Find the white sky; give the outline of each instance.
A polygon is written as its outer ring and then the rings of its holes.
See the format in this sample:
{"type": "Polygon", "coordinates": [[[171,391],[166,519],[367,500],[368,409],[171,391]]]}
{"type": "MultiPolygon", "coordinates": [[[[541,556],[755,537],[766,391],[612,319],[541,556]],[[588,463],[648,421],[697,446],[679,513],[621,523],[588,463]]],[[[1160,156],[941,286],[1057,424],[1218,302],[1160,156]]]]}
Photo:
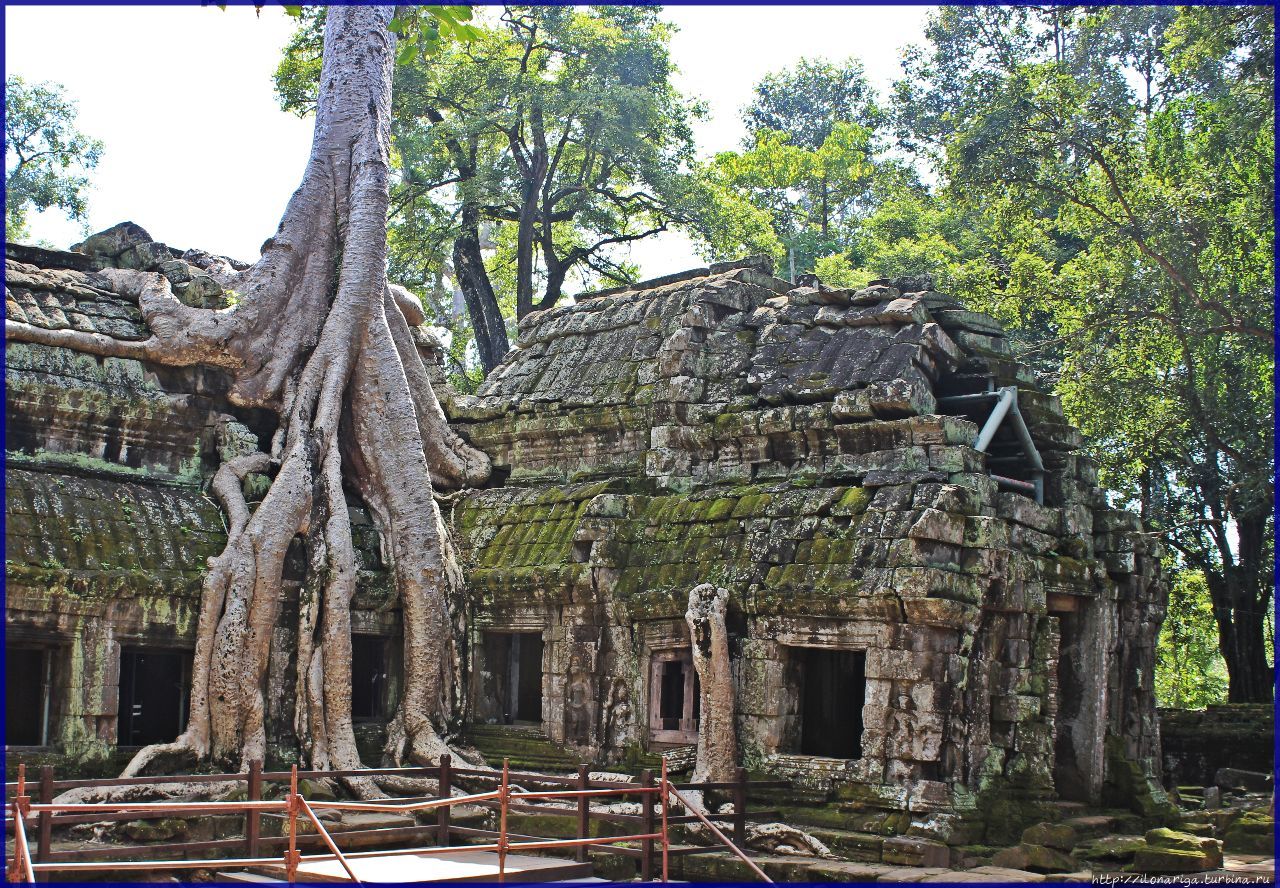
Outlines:
{"type": "MultiPolygon", "coordinates": [[[[90,192],[89,231],[97,231],[129,218],[158,239],[178,248],[197,247],[248,261],[257,258],[259,245],[273,232],[289,196],[299,182],[309,150],[312,123],[279,110],[270,79],[293,24],[281,10],[268,6],[256,20],[251,7],[203,8],[195,4],[182,7],[5,7],[5,69],[30,81],[56,80],[79,104],[79,129],[106,143],[90,192]]],[[[695,130],[701,153],[737,148],[743,134],[739,113],[761,76],[790,66],[803,57],[858,58],[881,94],[900,74],[899,53],[906,44],[921,42],[928,6],[671,6],[663,14],[680,28],[671,45],[681,91],[707,101],[712,115],[695,130]]],[[[632,256],[646,278],[700,265],[687,239],[671,232],[634,246],[632,256]]],[[[79,227],[53,212],[33,219],[32,236],[63,247],[83,237],[79,227]]]]}

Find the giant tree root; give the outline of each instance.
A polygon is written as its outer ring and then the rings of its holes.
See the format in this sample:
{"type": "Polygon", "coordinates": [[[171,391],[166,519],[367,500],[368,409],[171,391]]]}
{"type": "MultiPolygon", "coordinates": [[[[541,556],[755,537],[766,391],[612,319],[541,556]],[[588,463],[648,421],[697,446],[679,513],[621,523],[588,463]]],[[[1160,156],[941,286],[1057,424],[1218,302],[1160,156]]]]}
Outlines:
{"type": "MultiPolygon", "coordinates": [[[[735,779],[738,755],[735,689],[730,661],[726,618],[730,594],[727,590],[706,582],[690,590],[685,618],[691,635],[693,660],[700,684],[700,719],[695,762],[691,783],[730,782],[735,779]]],[[[782,823],[757,824],[749,823],[747,827],[747,846],[760,850],[812,855],[828,858],[834,856],[821,841],[801,830],[782,823]]],[[[685,790],[681,794],[692,807],[705,816],[708,812],[702,792],[685,790]]],[[[687,826],[690,836],[714,840],[710,831],[701,822],[687,826]]],[[[725,804],[717,813],[731,813],[734,806],[725,804]]]]}
{"type": "Polygon", "coordinates": [[[96,786],[78,787],[64,791],[53,799],[55,804],[97,804],[131,802],[203,801],[217,799],[243,787],[242,781],[220,781],[216,782],[201,782],[158,784],[137,784],[101,787],[96,786]]]}
{"type": "MultiPolygon", "coordinates": [[[[772,853],[793,854],[830,859],[836,857],[823,842],[801,829],[779,822],[759,824],[748,822],[746,826],[746,845],[749,849],[772,853]]],[[[682,790],[681,795],[688,804],[683,806],[673,798],[673,805],[682,809],[688,807],[706,816],[710,813],[701,792],[682,790]]],[[[704,824],[698,822],[683,826],[690,838],[713,845],[719,841],[704,824]]],[[[732,803],[719,806],[715,814],[730,814],[735,811],[732,803]]],[[[717,824],[718,828],[725,830],[724,826],[717,824]]]]}
{"type": "MultiPolygon", "coordinates": [[[[327,16],[314,141],[303,179],[257,263],[239,272],[225,263],[205,263],[240,295],[233,307],[215,311],[183,305],[160,274],[108,269],[94,279],[138,304],[151,335],[140,343],[72,330],[50,330],[5,319],[6,338],[171,366],[207,365],[229,375],[231,405],[273,411],[280,421],[268,448],[222,465],[212,484],[228,518],[228,541],[204,579],[194,655],[188,729],[176,741],[142,750],[123,772],[132,777],[159,763],[192,758],[228,768],[266,757],[266,670],[279,613],[285,552],[296,537],[305,542],[309,567],[299,606],[295,731],[305,760],[315,771],[360,769],[351,720],[351,610],[356,574],[345,489],[358,491],[379,533],[403,614],[405,683],[385,754],[394,762],[428,764],[450,751],[444,732],[457,690],[450,603],[461,583],[461,573],[433,494],[437,488],[479,484],[489,473],[488,460],[449,428],[410,332],[422,313],[408,294],[389,285],[385,277],[391,90],[395,37],[388,29],[392,6],[333,6],[327,16]],[[270,486],[255,510],[248,510],[239,483],[249,471],[270,477],[270,486]]],[[[347,784],[359,794],[374,794],[377,786],[358,777],[347,784]]]]}

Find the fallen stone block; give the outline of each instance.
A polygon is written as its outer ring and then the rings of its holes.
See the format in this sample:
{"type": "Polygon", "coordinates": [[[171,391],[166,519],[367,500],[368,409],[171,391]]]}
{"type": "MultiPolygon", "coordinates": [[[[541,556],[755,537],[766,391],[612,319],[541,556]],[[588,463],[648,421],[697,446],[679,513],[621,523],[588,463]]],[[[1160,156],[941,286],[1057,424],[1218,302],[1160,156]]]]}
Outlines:
{"type": "Polygon", "coordinates": [[[1248,811],[1229,825],[1224,836],[1223,847],[1234,852],[1270,854],[1274,848],[1275,819],[1260,812],[1248,811]]]}
{"type": "Polygon", "coordinates": [[[882,848],[882,863],[921,867],[947,867],[950,862],[950,849],[943,843],[921,838],[901,836],[885,838],[882,848]]]}
{"type": "Polygon", "coordinates": [[[1071,857],[1059,850],[1041,845],[1023,843],[1015,847],[1005,849],[992,856],[991,865],[1004,868],[1036,871],[1044,873],[1073,870],[1076,864],[1071,857]]]}
{"type": "Polygon", "coordinates": [[[1072,827],[1064,823],[1039,823],[1023,831],[1022,838],[1023,843],[1034,845],[1041,845],[1064,851],[1070,851],[1079,842],[1079,837],[1072,827]]]}
{"type": "Polygon", "coordinates": [[[1219,768],[1215,776],[1215,784],[1222,789],[1227,790],[1236,789],[1260,793],[1271,792],[1273,785],[1273,775],[1268,773],[1249,771],[1233,768],[1219,768]]]}
{"type": "Polygon", "coordinates": [[[1125,867],[1123,871],[1131,873],[1153,874],[1203,872],[1215,868],[1202,853],[1194,851],[1186,851],[1168,848],[1158,848],[1148,847],[1136,853],[1133,862],[1125,867]]]}

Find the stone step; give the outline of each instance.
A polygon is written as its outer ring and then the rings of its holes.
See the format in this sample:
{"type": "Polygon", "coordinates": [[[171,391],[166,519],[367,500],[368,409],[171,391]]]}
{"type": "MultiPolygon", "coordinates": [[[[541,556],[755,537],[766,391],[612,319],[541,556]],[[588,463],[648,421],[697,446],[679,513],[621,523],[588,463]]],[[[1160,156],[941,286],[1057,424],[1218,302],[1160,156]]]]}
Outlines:
{"type": "Polygon", "coordinates": [[[465,733],[476,736],[494,736],[498,735],[505,736],[521,735],[543,739],[547,738],[539,727],[529,724],[497,724],[471,723],[466,726],[465,733]]]}
{"type": "Polygon", "coordinates": [[[773,788],[749,788],[749,800],[761,807],[786,807],[801,811],[816,807],[825,807],[829,805],[828,794],[824,791],[796,785],[789,785],[785,787],[773,788]]]}
{"type": "Polygon", "coordinates": [[[491,766],[500,766],[504,758],[513,769],[541,772],[569,773],[575,771],[579,763],[578,757],[552,742],[536,728],[523,726],[493,725],[471,725],[466,732],[466,738],[484,757],[491,766]]]}

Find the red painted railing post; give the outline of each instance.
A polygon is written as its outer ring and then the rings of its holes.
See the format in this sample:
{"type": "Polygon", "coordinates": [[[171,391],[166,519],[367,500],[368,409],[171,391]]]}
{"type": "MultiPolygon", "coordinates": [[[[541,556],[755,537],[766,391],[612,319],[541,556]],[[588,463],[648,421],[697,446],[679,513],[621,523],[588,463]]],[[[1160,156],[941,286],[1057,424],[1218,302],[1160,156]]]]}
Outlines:
{"type": "MultiPolygon", "coordinates": [[[[641,807],[642,817],[641,834],[651,835],[655,830],[652,793],[641,793],[641,807]]],[[[653,881],[653,867],[654,843],[652,839],[646,839],[641,842],[642,847],[640,879],[644,881],[653,881]]],[[[650,788],[654,787],[653,771],[645,768],[641,773],[641,787],[650,788]]]]}
{"type": "Polygon", "coordinates": [[[290,788],[287,807],[289,838],[288,849],[285,856],[285,862],[287,881],[291,884],[296,881],[296,873],[300,860],[300,853],[297,848],[298,781],[296,764],[291,767],[290,788]]]}
{"type": "Polygon", "coordinates": [[[500,826],[497,851],[499,862],[498,882],[505,883],[505,863],[507,847],[507,818],[509,791],[509,768],[508,759],[504,758],[499,799],[500,805],[500,826]]]}
{"type": "Polygon", "coordinates": [[[14,852],[7,875],[8,881],[15,882],[24,881],[26,875],[23,871],[22,848],[22,834],[25,829],[25,816],[29,811],[30,798],[27,794],[25,770],[25,763],[18,763],[18,777],[15,798],[13,802],[15,846],[14,852]]]}
{"type": "MultiPolygon", "coordinates": [[[[581,763],[578,768],[577,781],[577,789],[585,794],[577,796],[577,838],[581,840],[590,838],[590,802],[585,792],[589,787],[589,766],[581,763]]],[[[577,847],[575,857],[578,862],[585,862],[588,858],[588,848],[585,844],[577,847]]]]}
{"type": "MultiPolygon", "coordinates": [[[[446,753],[440,756],[439,765],[438,780],[440,797],[446,799],[450,798],[452,790],[451,781],[451,755],[446,753]]],[[[443,847],[450,845],[450,805],[445,804],[437,808],[437,845],[443,847]]]]}
{"type": "MultiPolygon", "coordinates": [[[[38,831],[36,861],[41,863],[49,861],[51,850],[52,812],[46,810],[39,812],[37,823],[38,831]]],[[[39,795],[39,801],[43,804],[50,804],[53,800],[53,790],[54,774],[52,765],[43,765],[40,772],[39,795]]],[[[38,875],[37,880],[41,882],[48,881],[48,874],[43,872],[38,875]]]]}
{"type": "MultiPolygon", "coordinates": [[[[260,814],[256,809],[246,812],[245,836],[246,840],[246,857],[255,858],[259,856],[261,823],[260,814]]],[[[247,782],[247,800],[252,802],[262,800],[262,772],[263,764],[261,760],[250,761],[247,782]]]]}
{"type": "Polygon", "coordinates": [[[660,787],[661,819],[662,869],[662,881],[665,885],[669,881],[669,868],[668,864],[669,850],[668,817],[668,783],[667,760],[663,756],[661,767],[661,783],[660,787]]]}

